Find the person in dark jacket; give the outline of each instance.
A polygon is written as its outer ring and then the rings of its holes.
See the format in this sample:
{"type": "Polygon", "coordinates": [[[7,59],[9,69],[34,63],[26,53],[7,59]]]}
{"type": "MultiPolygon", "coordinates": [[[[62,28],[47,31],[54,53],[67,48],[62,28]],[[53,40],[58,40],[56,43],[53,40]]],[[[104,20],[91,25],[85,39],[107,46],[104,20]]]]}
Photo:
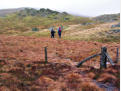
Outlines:
{"type": "Polygon", "coordinates": [[[58,29],[58,34],[60,39],[61,38],[61,34],[62,30],[60,26],[58,29]]]}
{"type": "Polygon", "coordinates": [[[55,32],[53,28],[51,30],[51,38],[55,38],[54,37],[55,32]]]}

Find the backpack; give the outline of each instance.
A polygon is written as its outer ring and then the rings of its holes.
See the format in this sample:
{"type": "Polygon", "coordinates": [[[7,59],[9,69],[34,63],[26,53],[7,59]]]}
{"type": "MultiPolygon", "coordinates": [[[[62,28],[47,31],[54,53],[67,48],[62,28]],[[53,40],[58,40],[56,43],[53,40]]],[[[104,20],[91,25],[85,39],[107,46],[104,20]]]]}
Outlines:
{"type": "Polygon", "coordinates": [[[61,32],[61,28],[59,26],[59,32],[61,32]]]}
{"type": "Polygon", "coordinates": [[[55,32],[52,28],[51,33],[55,33],[55,32]]]}

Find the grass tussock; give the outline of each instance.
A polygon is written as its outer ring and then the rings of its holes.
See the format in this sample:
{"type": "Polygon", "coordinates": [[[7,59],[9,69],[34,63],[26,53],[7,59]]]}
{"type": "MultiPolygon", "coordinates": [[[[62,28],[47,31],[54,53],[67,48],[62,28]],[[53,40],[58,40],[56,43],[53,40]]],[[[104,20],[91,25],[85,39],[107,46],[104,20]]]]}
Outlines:
{"type": "Polygon", "coordinates": [[[103,91],[105,90],[101,89],[95,84],[91,82],[83,82],[81,85],[81,91],[103,91]]]}

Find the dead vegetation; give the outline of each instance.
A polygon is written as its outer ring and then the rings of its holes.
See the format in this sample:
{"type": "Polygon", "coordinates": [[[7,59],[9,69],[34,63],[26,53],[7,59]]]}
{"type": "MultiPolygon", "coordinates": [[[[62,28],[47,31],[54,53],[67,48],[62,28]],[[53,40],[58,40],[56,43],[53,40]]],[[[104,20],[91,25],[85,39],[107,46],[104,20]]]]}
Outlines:
{"type": "Polygon", "coordinates": [[[120,66],[118,65],[111,67],[108,64],[108,69],[104,70],[97,69],[99,68],[99,58],[97,58],[93,59],[86,63],[80,68],[76,68],[76,64],[84,58],[96,53],[100,52],[101,45],[102,46],[107,46],[108,50],[108,51],[113,59],[114,60],[115,60],[116,48],[120,46],[120,44],[118,43],[104,43],[106,44],[95,42],[78,41],[62,40],[58,39],[42,38],[31,37],[19,36],[11,36],[1,35],[0,38],[0,90],[3,91],[105,91],[106,87],[101,87],[96,83],[100,82],[107,85],[107,87],[110,82],[115,88],[115,89],[119,89],[120,80],[120,69],[119,71],[120,66]],[[48,59],[49,63],[45,64],[44,59],[44,47],[47,46],[48,52],[48,59]],[[96,80],[96,82],[93,81],[96,80]]]}

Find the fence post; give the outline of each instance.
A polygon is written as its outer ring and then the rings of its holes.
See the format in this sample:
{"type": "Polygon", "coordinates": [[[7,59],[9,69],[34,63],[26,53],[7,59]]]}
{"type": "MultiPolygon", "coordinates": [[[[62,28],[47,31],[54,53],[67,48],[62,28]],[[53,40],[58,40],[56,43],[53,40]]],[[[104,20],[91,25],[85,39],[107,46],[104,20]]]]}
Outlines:
{"type": "Polygon", "coordinates": [[[100,69],[105,68],[107,68],[106,61],[107,63],[107,56],[104,54],[107,52],[107,48],[106,47],[102,47],[101,50],[100,65],[100,69]]]}
{"type": "Polygon", "coordinates": [[[48,61],[47,56],[47,47],[45,47],[45,63],[49,62],[48,61]]]}
{"type": "Polygon", "coordinates": [[[116,63],[118,63],[119,59],[119,48],[117,48],[116,57],[116,63]]]}

